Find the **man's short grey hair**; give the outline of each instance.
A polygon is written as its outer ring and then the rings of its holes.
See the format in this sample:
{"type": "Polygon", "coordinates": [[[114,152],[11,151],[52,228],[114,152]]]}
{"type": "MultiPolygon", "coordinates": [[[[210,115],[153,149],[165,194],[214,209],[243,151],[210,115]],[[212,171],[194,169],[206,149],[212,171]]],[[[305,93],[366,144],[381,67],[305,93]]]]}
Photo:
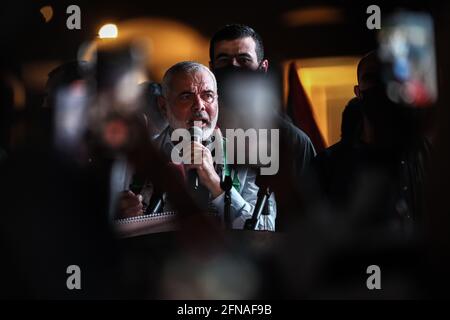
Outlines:
{"type": "Polygon", "coordinates": [[[213,73],[207,67],[202,64],[196,62],[190,61],[184,61],[176,64],[169,68],[166,72],[163,77],[161,87],[162,85],[162,95],[166,97],[170,90],[172,79],[175,75],[182,74],[190,74],[195,73],[201,71],[206,71],[210,75],[213,80],[214,86],[215,91],[217,91],[217,82],[215,77],[213,73]]]}

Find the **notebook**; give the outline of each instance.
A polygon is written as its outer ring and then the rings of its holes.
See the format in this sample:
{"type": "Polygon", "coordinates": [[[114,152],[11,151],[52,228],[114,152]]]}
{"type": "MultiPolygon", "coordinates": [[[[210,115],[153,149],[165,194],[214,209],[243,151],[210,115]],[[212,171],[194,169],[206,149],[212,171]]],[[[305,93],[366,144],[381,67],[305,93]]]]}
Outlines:
{"type": "Polygon", "coordinates": [[[148,215],[137,216],[133,217],[115,220],[114,225],[115,229],[117,233],[120,238],[125,238],[154,233],[172,231],[177,229],[176,218],[176,212],[168,211],[169,212],[164,212],[148,215]]]}

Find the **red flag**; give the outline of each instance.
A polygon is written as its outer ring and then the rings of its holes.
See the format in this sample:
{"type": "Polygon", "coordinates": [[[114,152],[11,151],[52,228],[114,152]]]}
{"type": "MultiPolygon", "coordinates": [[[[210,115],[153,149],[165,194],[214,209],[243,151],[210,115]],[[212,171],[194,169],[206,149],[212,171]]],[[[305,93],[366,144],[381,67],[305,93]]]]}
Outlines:
{"type": "Polygon", "coordinates": [[[302,85],[297,70],[296,62],[292,62],[289,66],[288,81],[289,88],[288,95],[288,113],[295,125],[304,131],[310,138],[317,152],[319,152],[326,148],[326,144],[321,132],[314,117],[312,106],[302,85]]]}

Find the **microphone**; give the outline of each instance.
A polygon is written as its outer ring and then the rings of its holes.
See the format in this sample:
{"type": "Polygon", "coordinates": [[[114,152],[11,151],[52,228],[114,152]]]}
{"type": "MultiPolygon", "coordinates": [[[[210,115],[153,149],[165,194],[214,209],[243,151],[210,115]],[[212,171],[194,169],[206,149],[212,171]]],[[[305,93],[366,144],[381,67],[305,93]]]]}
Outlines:
{"type": "MultiPolygon", "coordinates": [[[[194,199],[198,205],[206,210],[208,209],[209,190],[204,186],[200,184],[197,172],[195,169],[190,169],[187,173],[188,186],[194,199]]],[[[191,141],[194,142],[202,143],[203,137],[203,131],[201,127],[195,125],[189,128],[189,132],[191,136],[191,141]]]]}
{"type": "Polygon", "coordinates": [[[152,215],[161,212],[164,205],[163,194],[164,193],[155,190],[154,194],[152,196],[149,204],[144,214],[147,215],[152,215]]]}
{"type": "Polygon", "coordinates": [[[271,193],[270,186],[270,179],[268,176],[264,176],[258,173],[255,183],[259,188],[257,196],[257,201],[255,205],[253,213],[251,218],[247,219],[244,225],[244,230],[255,230],[260,216],[267,213],[263,212],[265,208],[271,193]]]}
{"type": "Polygon", "coordinates": [[[193,126],[189,128],[189,132],[191,136],[191,141],[197,142],[201,143],[202,141],[203,131],[201,127],[197,126],[193,126]]]}
{"type": "MultiPolygon", "coordinates": [[[[197,126],[193,126],[189,128],[189,132],[191,136],[191,142],[195,142],[202,143],[203,132],[201,127],[197,126]]],[[[187,172],[188,178],[188,185],[193,188],[194,191],[198,189],[199,187],[199,183],[198,176],[196,170],[189,170],[188,174],[187,172]]]]}

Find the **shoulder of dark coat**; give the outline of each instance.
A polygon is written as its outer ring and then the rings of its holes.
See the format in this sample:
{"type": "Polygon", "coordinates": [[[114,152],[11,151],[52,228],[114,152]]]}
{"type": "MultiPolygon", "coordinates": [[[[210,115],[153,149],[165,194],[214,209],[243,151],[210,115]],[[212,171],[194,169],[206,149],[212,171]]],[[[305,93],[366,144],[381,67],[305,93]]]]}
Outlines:
{"type": "Polygon", "coordinates": [[[303,145],[312,146],[313,146],[311,141],[308,135],[302,130],[296,126],[291,122],[283,118],[280,118],[280,129],[285,132],[286,138],[295,143],[299,143],[303,145]]]}

